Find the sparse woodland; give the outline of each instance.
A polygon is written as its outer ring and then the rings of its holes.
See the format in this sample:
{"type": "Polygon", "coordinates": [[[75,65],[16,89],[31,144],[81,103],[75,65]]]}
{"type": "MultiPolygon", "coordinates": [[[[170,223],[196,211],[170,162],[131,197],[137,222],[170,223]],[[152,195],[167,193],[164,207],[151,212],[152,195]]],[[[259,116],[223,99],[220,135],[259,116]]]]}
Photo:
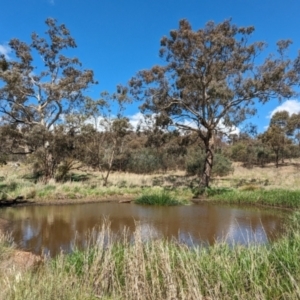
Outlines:
{"type": "Polygon", "coordinates": [[[248,38],[254,32],[254,27],[237,27],[227,20],[219,24],[209,22],[203,29],[193,30],[187,20],[180,20],[178,30],[170,31],[170,37],[162,37],[160,54],[166,64],[141,71],[130,79],[128,85],[117,86],[114,94],[103,92],[97,100],[87,97],[89,87],[97,83],[91,70],[84,69],[78,58],[72,58],[67,55],[72,48],[76,48],[76,43],[65,25],[59,25],[55,19],[46,19],[48,29],[44,37],[32,32],[30,45],[15,38],[9,44],[14,54],[14,59],[0,58],[0,133],[1,137],[0,152],[1,165],[11,161],[30,165],[32,176],[37,181],[48,182],[54,178],[57,182],[71,179],[72,172],[83,168],[102,172],[101,183],[106,186],[113,171],[143,174],[154,174],[177,170],[184,171],[186,175],[197,175],[199,188],[208,187],[213,176],[224,176],[232,173],[232,162],[240,162],[247,168],[273,163],[277,167],[300,155],[300,113],[291,115],[286,112],[278,112],[271,117],[269,129],[258,135],[254,125],[245,125],[245,120],[256,113],[255,103],[264,103],[274,98],[288,98],[297,94],[295,90],[299,84],[300,58],[290,58],[285,55],[291,41],[278,41],[278,55],[269,56],[260,64],[256,64],[255,58],[267,49],[264,42],[249,43],[248,38]],[[140,101],[144,116],[137,128],[133,128],[124,111],[134,101],[140,101]],[[245,128],[238,134],[232,134],[232,130],[238,126],[245,128]]]}
{"type": "MultiPolygon", "coordinates": [[[[14,56],[11,60],[0,55],[0,205],[12,205],[19,200],[39,202],[55,201],[64,204],[63,198],[73,203],[112,198],[138,197],[139,203],[170,205],[187,203],[194,197],[196,201],[208,200],[226,203],[260,205],[296,210],[300,208],[300,113],[277,112],[271,117],[269,127],[258,135],[255,125],[247,123],[247,119],[257,113],[255,104],[298,96],[296,92],[300,82],[300,51],[297,57],[287,57],[290,41],[278,41],[276,53],[268,53],[265,42],[250,42],[255,27],[237,27],[228,20],[220,23],[208,22],[204,28],[193,30],[188,20],[180,20],[178,29],[161,39],[160,55],[164,63],[138,72],[126,84],[117,86],[114,93],[102,92],[97,100],[89,97],[89,89],[97,83],[92,70],[85,69],[78,58],[71,57],[76,50],[76,43],[67,27],[53,19],[46,19],[46,35],[32,34],[30,44],[13,38],[9,44],[14,56]],[[133,127],[125,111],[135,101],[139,102],[143,117],[137,127],[133,127]]],[[[9,236],[0,235],[0,299],[275,299],[299,299],[300,265],[300,240],[299,213],[295,212],[287,223],[283,237],[274,243],[246,247],[219,243],[210,247],[188,247],[172,241],[159,240],[148,243],[143,242],[139,231],[127,242],[125,229],[122,242],[113,240],[109,226],[103,224],[96,244],[92,243],[84,250],[46,260],[15,249],[9,236]],[[32,265],[25,268],[24,259],[32,265]]]]}

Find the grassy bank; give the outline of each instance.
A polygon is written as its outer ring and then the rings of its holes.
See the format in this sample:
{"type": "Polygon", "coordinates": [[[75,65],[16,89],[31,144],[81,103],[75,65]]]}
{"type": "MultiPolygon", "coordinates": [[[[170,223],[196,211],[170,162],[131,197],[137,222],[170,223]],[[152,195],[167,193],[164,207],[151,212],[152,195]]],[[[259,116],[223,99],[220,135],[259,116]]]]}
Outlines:
{"type": "Polygon", "coordinates": [[[9,280],[4,276],[0,277],[0,285],[6,288],[0,290],[1,299],[94,299],[300,299],[300,215],[295,213],[293,222],[282,239],[271,245],[254,245],[248,248],[238,245],[231,248],[224,244],[219,244],[206,248],[191,249],[186,246],[160,240],[146,243],[142,241],[141,232],[137,230],[135,234],[133,243],[124,238],[122,242],[117,242],[113,240],[109,227],[104,224],[96,242],[91,244],[84,252],[77,251],[69,255],[61,255],[55,259],[46,261],[39,269],[11,275],[9,280]]]}
{"type": "Polygon", "coordinates": [[[205,197],[210,200],[222,203],[235,204],[265,205],[267,206],[287,208],[300,208],[300,190],[288,190],[280,189],[268,190],[260,189],[250,190],[228,189],[208,189],[204,194],[205,197]]]}
{"type": "Polygon", "coordinates": [[[9,166],[0,167],[0,202],[15,199],[21,196],[23,199],[38,203],[49,203],[82,202],[99,201],[116,198],[125,197],[137,198],[142,195],[147,194],[156,194],[161,192],[166,188],[179,199],[187,200],[192,197],[192,193],[188,187],[189,178],[186,178],[183,173],[177,174],[165,174],[164,176],[156,175],[146,175],[122,173],[112,173],[110,177],[108,186],[103,187],[102,174],[98,172],[79,172],[72,175],[72,180],[65,182],[58,182],[51,180],[46,184],[39,181],[34,181],[30,176],[30,168],[25,165],[16,170],[13,169],[9,166]]]}
{"type": "MultiPolygon", "coordinates": [[[[0,203],[21,197],[35,203],[64,203],[117,200],[127,197],[140,200],[146,203],[167,203],[166,197],[157,197],[157,195],[169,195],[172,201],[187,202],[193,199],[193,187],[197,186],[198,178],[186,176],[184,172],[174,171],[163,174],[150,174],[146,175],[122,173],[115,172],[110,175],[108,186],[104,187],[102,183],[102,174],[98,172],[78,172],[70,177],[71,181],[63,182],[56,182],[52,179],[46,184],[34,180],[30,176],[30,166],[23,164],[16,169],[11,164],[0,168],[0,203]]],[[[212,178],[211,189],[207,190],[204,196],[207,200],[236,204],[267,205],[277,207],[300,208],[300,176],[298,164],[292,163],[277,169],[271,165],[264,168],[255,167],[251,169],[245,169],[238,164],[234,164],[234,173],[224,178],[212,178]]]]}

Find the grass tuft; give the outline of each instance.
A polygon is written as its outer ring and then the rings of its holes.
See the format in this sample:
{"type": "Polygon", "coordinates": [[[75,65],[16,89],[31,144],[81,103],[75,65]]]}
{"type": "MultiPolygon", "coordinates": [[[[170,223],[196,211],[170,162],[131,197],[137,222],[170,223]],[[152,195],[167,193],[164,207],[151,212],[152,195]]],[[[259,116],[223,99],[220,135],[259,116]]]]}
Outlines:
{"type": "Polygon", "coordinates": [[[179,205],[183,204],[183,202],[176,199],[169,193],[163,190],[164,191],[158,191],[150,193],[149,192],[142,195],[135,200],[135,203],[138,204],[153,205],[168,206],[179,205]]]}

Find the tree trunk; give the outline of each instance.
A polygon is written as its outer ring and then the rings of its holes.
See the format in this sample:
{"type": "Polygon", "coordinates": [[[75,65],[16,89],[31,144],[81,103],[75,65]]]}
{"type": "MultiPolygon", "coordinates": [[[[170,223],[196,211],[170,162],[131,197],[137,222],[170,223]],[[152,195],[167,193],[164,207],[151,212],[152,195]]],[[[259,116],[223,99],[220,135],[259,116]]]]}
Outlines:
{"type": "Polygon", "coordinates": [[[44,171],[44,177],[43,179],[46,184],[49,180],[54,178],[55,174],[56,164],[54,159],[52,153],[50,153],[46,148],[45,150],[45,154],[44,171]]]}
{"type": "Polygon", "coordinates": [[[209,184],[211,176],[213,164],[214,154],[214,135],[208,133],[207,137],[209,137],[205,140],[204,140],[206,156],[205,154],[205,162],[203,168],[202,174],[201,175],[199,187],[200,189],[209,187],[209,184]]]}
{"type": "Polygon", "coordinates": [[[108,169],[105,177],[103,177],[103,186],[107,186],[108,180],[108,178],[110,174],[112,168],[113,162],[115,151],[114,149],[113,149],[110,159],[108,166],[108,169]]]}
{"type": "Polygon", "coordinates": [[[277,169],[279,166],[279,150],[274,153],[276,153],[275,156],[276,154],[275,158],[276,162],[275,161],[276,167],[277,169]]]}

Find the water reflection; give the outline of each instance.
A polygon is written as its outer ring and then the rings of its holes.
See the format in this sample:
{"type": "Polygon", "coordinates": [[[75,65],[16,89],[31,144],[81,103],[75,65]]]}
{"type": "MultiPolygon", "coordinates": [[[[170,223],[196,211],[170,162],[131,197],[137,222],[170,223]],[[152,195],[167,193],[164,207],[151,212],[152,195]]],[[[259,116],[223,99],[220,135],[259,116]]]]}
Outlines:
{"type": "Polygon", "coordinates": [[[131,204],[105,203],[58,206],[37,206],[0,209],[0,217],[11,221],[11,227],[15,241],[21,247],[36,253],[46,252],[55,255],[62,250],[66,252],[71,251],[75,236],[82,244],[86,233],[96,226],[100,226],[105,218],[109,218],[112,232],[119,233],[126,228],[131,235],[137,226],[141,230],[143,239],[164,237],[169,239],[174,238],[189,245],[209,244],[211,245],[218,241],[226,240],[229,244],[236,243],[246,244],[255,242],[264,243],[274,238],[274,233],[281,233],[283,217],[281,213],[267,210],[250,209],[206,204],[174,207],[153,207],[131,204]]]}

